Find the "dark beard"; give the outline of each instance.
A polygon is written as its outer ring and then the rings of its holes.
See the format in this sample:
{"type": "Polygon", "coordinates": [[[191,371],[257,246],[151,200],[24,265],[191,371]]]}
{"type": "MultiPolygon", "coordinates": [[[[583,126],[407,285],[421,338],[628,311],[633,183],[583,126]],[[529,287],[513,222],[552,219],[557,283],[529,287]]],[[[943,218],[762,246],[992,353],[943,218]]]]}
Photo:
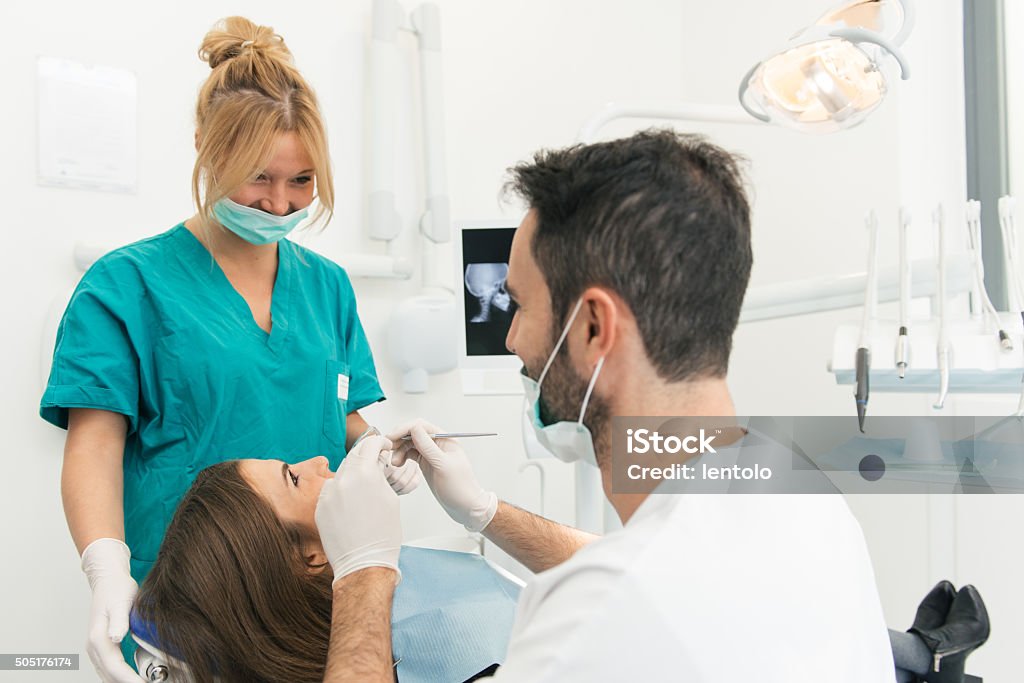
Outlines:
{"type": "MultiPolygon", "coordinates": [[[[577,374],[570,361],[567,347],[563,346],[556,356],[541,386],[541,395],[539,401],[539,410],[542,424],[551,425],[561,421],[577,423],[586,392],[591,377],[582,378],[577,374]]],[[[610,411],[608,403],[594,391],[591,395],[583,421],[594,439],[594,448],[600,464],[602,453],[607,452],[607,441],[610,435],[608,430],[610,411]]],[[[545,358],[538,365],[526,364],[529,376],[539,379],[545,358]]]]}

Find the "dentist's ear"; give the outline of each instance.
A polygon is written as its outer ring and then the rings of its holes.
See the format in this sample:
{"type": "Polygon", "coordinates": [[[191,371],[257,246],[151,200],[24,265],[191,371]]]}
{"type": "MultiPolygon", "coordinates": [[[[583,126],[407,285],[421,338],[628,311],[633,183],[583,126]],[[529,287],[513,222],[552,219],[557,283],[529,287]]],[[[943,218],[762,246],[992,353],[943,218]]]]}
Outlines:
{"type": "Polygon", "coordinates": [[[586,330],[583,353],[586,362],[591,369],[601,357],[606,357],[617,342],[622,315],[620,307],[625,305],[614,293],[599,287],[591,287],[582,294],[584,301],[580,316],[586,330]]]}

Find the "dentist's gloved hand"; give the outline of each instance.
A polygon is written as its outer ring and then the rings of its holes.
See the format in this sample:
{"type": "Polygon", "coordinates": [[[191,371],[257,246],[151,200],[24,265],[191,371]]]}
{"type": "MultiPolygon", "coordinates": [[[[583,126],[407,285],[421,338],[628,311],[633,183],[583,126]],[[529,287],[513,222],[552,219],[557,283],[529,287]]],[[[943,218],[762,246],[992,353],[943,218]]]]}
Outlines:
{"type": "Polygon", "coordinates": [[[498,502],[496,494],[481,487],[462,448],[453,439],[439,439],[435,442],[429,437],[428,433],[443,433],[441,429],[421,419],[393,431],[388,437],[394,443],[399,445],[392,455],[392,465],[401,466],[411,459],[417,462],[432,492],[450,517],[471,532],[481,532],[492,520],[497,510],[498,502]],[[400,440],[407,434],[412,436],[411,440],[400,440]]]}
{"type": "Polygon", "coordinates": [[[129,614],[139,587],[130,574],[130,551],[126,544],[119,540],[110,538],[100,538],[89,544],[82,553],[82,568],[88,580],[92,595],[87,652],[100,679],[106,683],[139,683],[145,681],[124,661],[119,644],[129,629],[129,614]]]}
{"type": "Polygon", "coordinates": [[[423,480],[420,468],[414,460],[408,460],[400,466],[393,466],[391,458],[385,458],[382,464],[386,480],[397,495],[405,495],[416,489],[423,480]]]}
{"type": "Polygon", "coordinates": [[[396,570],[396,584],[401,578],[398,563],[402,533],[397,495],[389,485],[382,471],[393,445],[383,436],[369,436],[355,445],[342,462],[333,478],[325,482],[319,496],[315,518],[325,552],[334,572],[334,581],[360,569],[375,566],[387,567],[396,570]]]}

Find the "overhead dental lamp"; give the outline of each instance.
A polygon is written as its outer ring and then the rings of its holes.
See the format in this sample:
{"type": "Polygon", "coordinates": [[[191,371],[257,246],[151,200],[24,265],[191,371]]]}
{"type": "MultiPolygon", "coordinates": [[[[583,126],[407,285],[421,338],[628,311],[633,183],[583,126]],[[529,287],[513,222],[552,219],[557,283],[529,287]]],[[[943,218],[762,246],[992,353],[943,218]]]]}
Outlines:
{"type": "Polygon", "coordinates": [[[740,82],[739,102],[750,115],[764,122],[776,123],[808,133],[828,133],[858,125],[881,103],[897,74],[904,80],[909,78],[910,68],[899,47],[909,34],[913,24],[913,0],[853,0],[825,14],[813,24],[795,34],[778,52],[754,66],[740,82]]]}

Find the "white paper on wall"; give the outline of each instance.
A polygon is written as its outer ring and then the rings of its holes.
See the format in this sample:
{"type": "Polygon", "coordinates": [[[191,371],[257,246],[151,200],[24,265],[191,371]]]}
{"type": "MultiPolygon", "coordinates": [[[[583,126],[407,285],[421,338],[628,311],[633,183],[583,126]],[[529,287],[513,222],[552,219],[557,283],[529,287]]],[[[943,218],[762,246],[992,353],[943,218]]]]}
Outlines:
{"type": "Polygon", "coordinates": [[[134,72],[118,68],[86,65],[70,60],[40,56],[37,63],[38,129],[38,181],[39,185],[84,188],[105,191],[134,193],[137,188],[137,82],[134,72]]]}

